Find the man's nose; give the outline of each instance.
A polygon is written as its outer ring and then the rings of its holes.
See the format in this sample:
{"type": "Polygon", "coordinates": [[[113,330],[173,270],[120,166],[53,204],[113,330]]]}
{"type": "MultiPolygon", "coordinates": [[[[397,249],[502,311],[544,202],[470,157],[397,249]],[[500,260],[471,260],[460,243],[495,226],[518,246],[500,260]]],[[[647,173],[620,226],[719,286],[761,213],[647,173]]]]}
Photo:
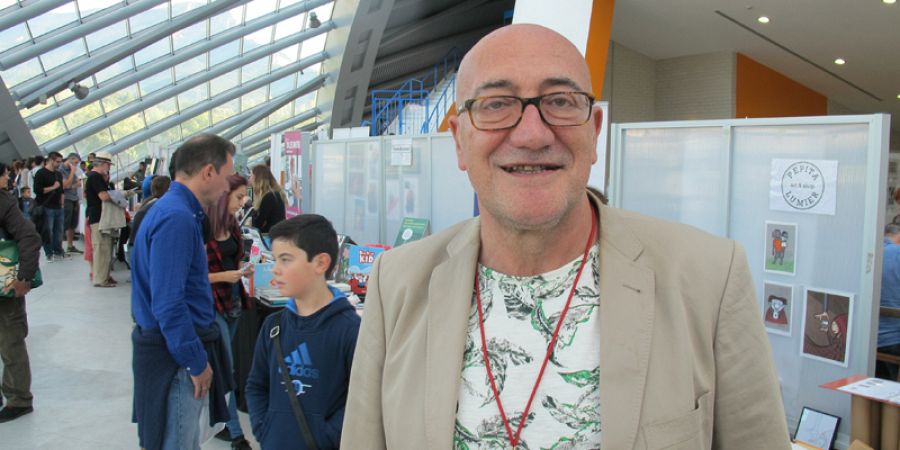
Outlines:
{"type": "Polygon", "coordinates": [[[519,122],[511,131],[509,137],[510,143],[517,147],[525,148],[540,149],[549,145],[554,140],[554,134],[549,125],[545,123],[541,117],[540,112],[535,105],[527,105],[523,111],[522,116],[519,122]]]}

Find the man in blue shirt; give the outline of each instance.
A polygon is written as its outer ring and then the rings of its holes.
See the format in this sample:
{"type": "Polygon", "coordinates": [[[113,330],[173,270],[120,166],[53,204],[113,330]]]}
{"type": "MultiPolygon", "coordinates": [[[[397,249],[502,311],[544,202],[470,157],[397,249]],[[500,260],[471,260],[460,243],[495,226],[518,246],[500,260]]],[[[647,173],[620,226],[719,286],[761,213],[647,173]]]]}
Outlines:
{"type": "Polygon", "coordinates": [[[135,239],[132,273],[132,309],[137,325],[133,331],[134,413],[141,447],[147,449],[199,449],[199,413],[208,393],[212,424],[228,418],[224,394],[232,389],[230,371],[225,358],[221,358],[222,341],[214,322],[215,312],[209,280],[204,230],[204,208],[215,203],[230,190],[226,178],[234,172],[233,159],[235,148],[232,143],[215,135],[201,134],[190,139],[180,146],[175,155],[176,177],[169,190],[146,215],[135,239]]]}
{"type": "MultiPolygon", "coordinates": [[[[880,304],[884,307],[900,308],[900,225],[889,224],[885,226],[884,239],[883,266],[880,304]]],[[[880,317],[877,342],[878,352],[887,353],[900,356],[900,318],[880,317]]],[[[898,365],[877,361],[876,376],[896,381],[898,374],[898,365]]]]}

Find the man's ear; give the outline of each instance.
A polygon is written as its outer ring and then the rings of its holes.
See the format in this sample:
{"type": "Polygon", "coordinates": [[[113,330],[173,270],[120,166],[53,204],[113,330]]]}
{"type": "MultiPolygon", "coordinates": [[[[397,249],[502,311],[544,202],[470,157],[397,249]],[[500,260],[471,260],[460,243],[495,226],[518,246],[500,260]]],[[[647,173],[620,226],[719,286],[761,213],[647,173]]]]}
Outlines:
{"type": "Polygon", "coordinates": [[[459,118],[458,114],[452,114],[448,119],[448,124],[454,140],[457,158],[458,169],[465,171],[466,170],[466,166],[460,141],[459,118]]]}

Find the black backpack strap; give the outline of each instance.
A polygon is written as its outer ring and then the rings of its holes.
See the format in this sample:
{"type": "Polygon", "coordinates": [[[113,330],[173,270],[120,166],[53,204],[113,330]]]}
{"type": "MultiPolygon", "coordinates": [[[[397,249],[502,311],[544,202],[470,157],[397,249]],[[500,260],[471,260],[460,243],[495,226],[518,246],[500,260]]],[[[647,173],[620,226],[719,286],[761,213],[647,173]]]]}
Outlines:
{"type": "Polygon", "coordinates": [[[288,369],[284,361],[284,355],[281,347],[280,330],[281,319],[284,309],[274,314],[272,325],[269,331],[269,338],[273,340],[273,346],[275,350],[275,356],[280,368],[285,391],[288,397],[296,420],[302,433],[307,449],[312,450],[318,450],[316,443],[308,424],[301,406],[294,392],[293,383],[289,375],[288,369]]]}

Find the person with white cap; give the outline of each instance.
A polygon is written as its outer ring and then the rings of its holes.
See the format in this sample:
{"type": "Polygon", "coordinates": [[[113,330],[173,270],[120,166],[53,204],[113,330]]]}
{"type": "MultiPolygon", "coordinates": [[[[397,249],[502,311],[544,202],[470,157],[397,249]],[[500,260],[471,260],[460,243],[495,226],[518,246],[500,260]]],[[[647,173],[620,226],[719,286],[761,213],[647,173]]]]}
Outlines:
{"type": "Polygon", "coordinates": [[[96,153],[90,173],[85,184],[86,212],[90,226],[92,253],[92,278],[95,287],[115,287],[116,283],[110,276],[113,239],[112,235],[99,232],[99,226],[102,210],[102,202],[110,201],[108,176],[112,161],[112,156],[109,152],[101,151],[96,153]]]}

